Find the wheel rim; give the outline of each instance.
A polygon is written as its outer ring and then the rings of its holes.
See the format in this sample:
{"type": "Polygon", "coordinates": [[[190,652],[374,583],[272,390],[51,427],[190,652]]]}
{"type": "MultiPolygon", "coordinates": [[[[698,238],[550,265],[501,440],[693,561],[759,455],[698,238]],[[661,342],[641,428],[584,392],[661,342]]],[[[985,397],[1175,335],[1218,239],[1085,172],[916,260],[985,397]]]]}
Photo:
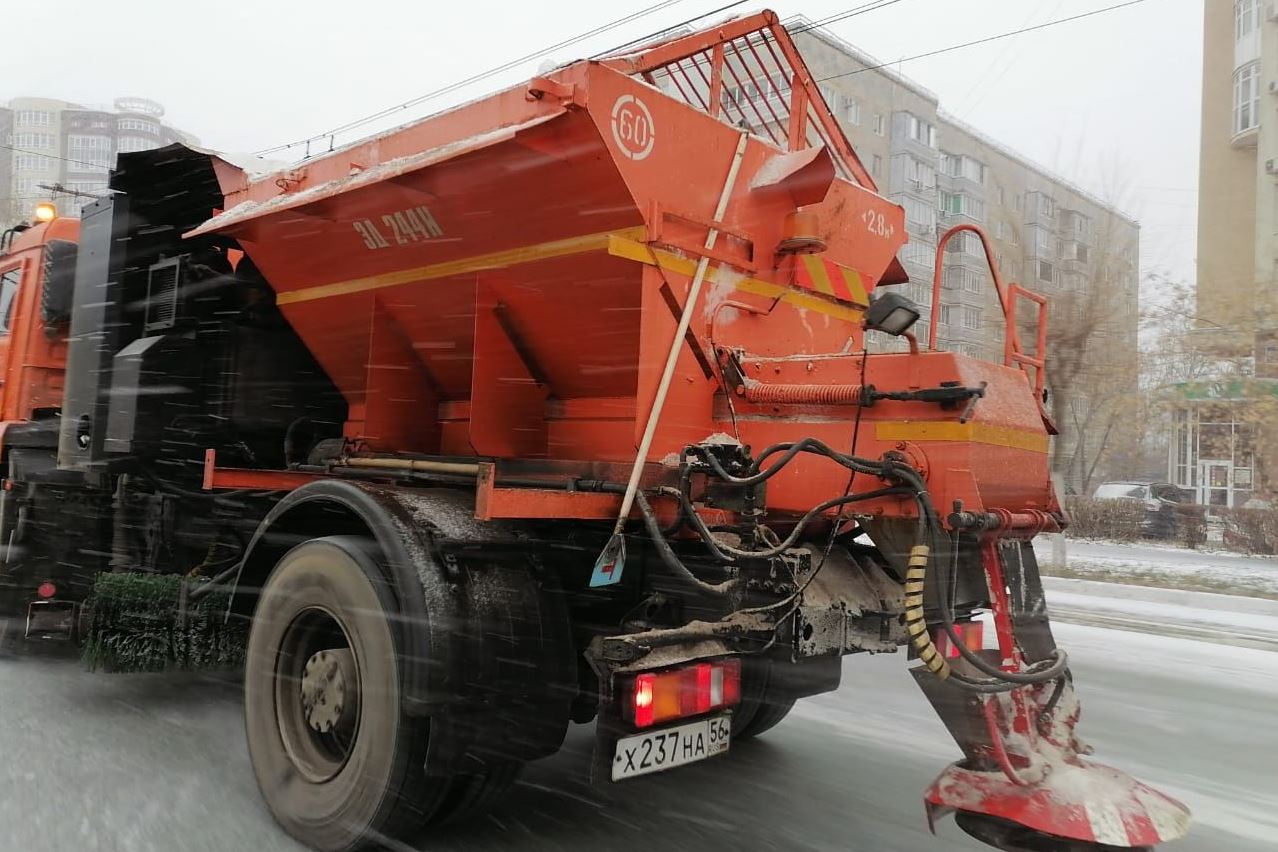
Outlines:
{"type": "Polygon", "coordinates": [[[358,664],[346,629],[339,618],[323,607],[309,607],[298,613],[282,634],[275,666],[275,704],[278,728],[285,751],[299,773],[312,783],[323,783],[332,779],[342,770],[353,751],[358,734],[361,715],[361,679],[358,664]]]}

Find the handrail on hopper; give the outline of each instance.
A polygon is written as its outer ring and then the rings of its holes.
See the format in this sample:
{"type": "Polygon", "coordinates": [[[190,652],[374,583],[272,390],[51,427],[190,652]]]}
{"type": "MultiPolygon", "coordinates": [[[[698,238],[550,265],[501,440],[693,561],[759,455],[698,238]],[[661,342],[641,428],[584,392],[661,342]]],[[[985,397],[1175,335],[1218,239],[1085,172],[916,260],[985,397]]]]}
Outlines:
{"type": "Polygon", "coordinates": [[[951,238],[964,231],[972,232],[980,239],[1005,322],[1004,347],[1004,365],[1017,367],[1029,374],[1029,367],[1034,369],[1031,383],[1041,408],[1045,383],[1047,299],[1043,296],[1014,283],[1005,286],[988,237],[979,225],[964,223],[950,228],[939,238],[936,251],[930,316],[932,320],[929,330],[928,348],[933,350],[937,348],[945,249],[951,238]],[[1034,302],[1038,305],[1036,320],[1035,350],[1032,355],[1023,351],[1016,319],[1016,304],[1019,296],[1034,302]]]}
{"type": "Polygon", "coordinates": [[[830,150],[840,172],[866,189],[877,192],[877,186],[855,152],[829,108],[789,34],[775,13],[770,10],[724,23],[712,29],[683,36],[631,54],[601,60],[604,65],[629,75],[636,75],[687,104],[750,131],[788,152],[823,144],[830,150]]]}

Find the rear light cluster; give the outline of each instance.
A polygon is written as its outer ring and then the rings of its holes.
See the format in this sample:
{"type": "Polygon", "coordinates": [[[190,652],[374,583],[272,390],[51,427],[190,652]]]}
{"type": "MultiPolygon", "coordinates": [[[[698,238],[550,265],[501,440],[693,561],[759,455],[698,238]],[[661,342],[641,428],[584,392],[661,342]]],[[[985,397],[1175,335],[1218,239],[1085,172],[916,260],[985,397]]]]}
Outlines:
{"type": "MultiPolygon", "coordinates": [[[[982,621],[969,621],[954,624],[955,631],[969,650],[980,651],[983,647],[984,638],[982,621]]],[[[947,631],[943,628],[937,628],[933,633],[933,642],[938,652],[944,659],[956,659],[961,655],[958,648],[952,641],[947,631]]]]}
{"type": "Polygon", "coordinates": [[[635,677],[624,705],[630,720],[636,727],[643,728],[674,719],[698,715],[739,703],[741,695],[741,661],[737,658],[726,658],[658,672],[641,673],[635,677]]]}

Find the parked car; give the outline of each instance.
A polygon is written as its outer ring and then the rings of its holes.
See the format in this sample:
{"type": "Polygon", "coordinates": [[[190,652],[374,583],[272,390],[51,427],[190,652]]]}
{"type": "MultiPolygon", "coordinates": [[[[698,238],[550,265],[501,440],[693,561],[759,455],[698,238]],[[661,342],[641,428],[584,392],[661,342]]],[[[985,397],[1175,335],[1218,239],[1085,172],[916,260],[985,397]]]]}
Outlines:
{"type": "Polygon", "coordinates": [[[1141,526],[1143,534],[1157,538],[1171,538],[1175,533],[1177,526],[1177,514],[1194,503],[1194,493],[1165,482],[1106,482],[1098,486],[1092,495],[1095,500],[1131,500],[1143,502],[1145,513],[1141,526]]]}

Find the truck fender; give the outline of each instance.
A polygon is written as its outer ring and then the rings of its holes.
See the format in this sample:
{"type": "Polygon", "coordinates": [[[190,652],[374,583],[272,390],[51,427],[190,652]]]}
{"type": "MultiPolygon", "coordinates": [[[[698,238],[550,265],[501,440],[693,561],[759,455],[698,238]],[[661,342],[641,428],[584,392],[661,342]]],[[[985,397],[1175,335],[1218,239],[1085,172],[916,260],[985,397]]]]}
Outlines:
{"type": "Polygon", "coordinates": [[[563,741],[576,684],[575,659],[566,604],[551,573],[540,569],[534,540],[516,524],[475,520],[473,494],[455,489],[410,489],[333,479],[311,482],[289,493],[263,519],[249,543],[234,582],[230,615],[251,617],[257,593],[282,555],[302,541],[325,535],[362,535],[377,543],[377,557],[399,607],[398,631],[403,652],[405,707],[410,714],[430,716],[432,733],[427,758],[428,772],[463,772],[469,762],[502,759],[529,760],[553,753],[563,741]]]}

